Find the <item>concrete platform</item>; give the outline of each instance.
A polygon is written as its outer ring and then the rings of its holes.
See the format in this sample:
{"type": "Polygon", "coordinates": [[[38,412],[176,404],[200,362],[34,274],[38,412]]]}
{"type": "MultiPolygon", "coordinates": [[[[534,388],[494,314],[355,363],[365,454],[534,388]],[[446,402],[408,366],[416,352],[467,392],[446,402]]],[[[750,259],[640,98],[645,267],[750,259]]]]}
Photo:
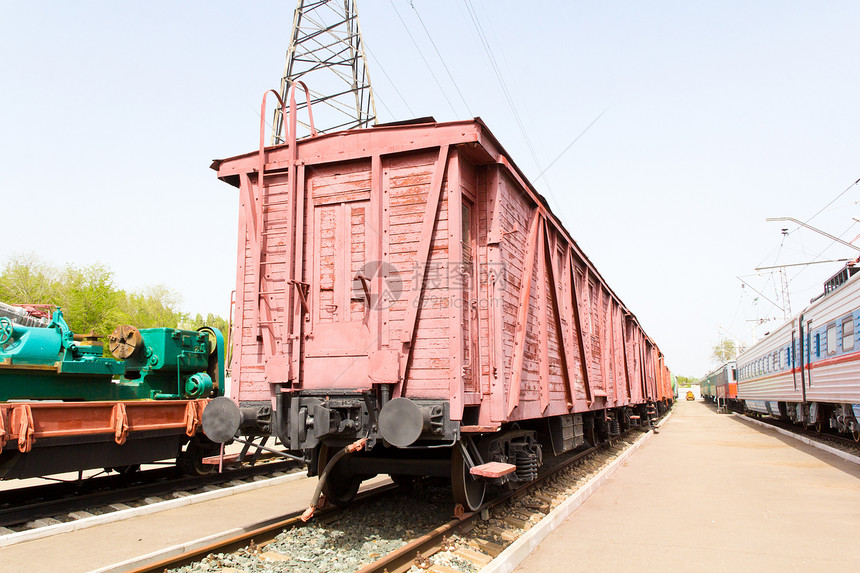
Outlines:
{"type": "MultiPolygon", "coordinates": [[[[287,513],[306,508],[316,487],[317,478],[297,480],[222,498],[71,532],[0,548],[0,571],[7,573],[46,571],[73,573],[108,570],[114,564],[173,547],[191,543],[199,539],[231,530],[238,534],[242,529],[267,520],[273,520],[287,513]]],[[[363,488],[390,481],[386,476],[364,482],[363,488]]]]}
{"type": "Polygon", "coordinates": [[[564,571],[625,570],[648,571],[828,571],[856,569],[856,538],[860,525],[860,466],[734,416],[715,414],[714,407],[698,402],[681,401],[659,434],[642,446],[613,476],[514,570],[525,573],[558,571],[562,563],[564,571]]]}

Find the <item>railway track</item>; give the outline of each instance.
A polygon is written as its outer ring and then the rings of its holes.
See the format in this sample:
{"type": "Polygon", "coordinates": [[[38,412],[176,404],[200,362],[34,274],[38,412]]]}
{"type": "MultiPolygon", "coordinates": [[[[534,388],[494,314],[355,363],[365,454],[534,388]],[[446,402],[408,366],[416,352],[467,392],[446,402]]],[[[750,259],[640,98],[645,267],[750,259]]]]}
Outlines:
{"type": "Polygon", "coordinates": [[[420,481],[417,490],[405,491],[392,485],[364,493],[347,509],[327,507],[317,512],[311,522],[303,525],[298,512],[286,516],[278,522],[190,552],[143,566],[133,571],[187,573],[212,570],[235,571],[317,570],[369,573],[406,571],[415,566],[436,571],[476,571],[488,563],[521,535],[572,494],[638,438],[642,432],[632,430],[607,444],[571,455],[554,467],[542,473],[536,481],[516,489],[501,492],[475,512],[451,517],[450,485],[430,480],[420,481]]]}
{"type": "Polygon", "coordinates": [[[196,492],[235,485],[245,480],[262,479],[268,476],[280,475],[300,467],[293,461],[270,461],[252,466],[227,469],[221,474],[213,473],[203,476],[191,476],[178,473],[175,467],[160,468],[142,471],[127,475],[110,475],[93,478],[80,482],[62,482],[25,488],[0,491],[0,533],[6,534],[34,529],[154,503],[168,499],[190,495],[196,492]]]}

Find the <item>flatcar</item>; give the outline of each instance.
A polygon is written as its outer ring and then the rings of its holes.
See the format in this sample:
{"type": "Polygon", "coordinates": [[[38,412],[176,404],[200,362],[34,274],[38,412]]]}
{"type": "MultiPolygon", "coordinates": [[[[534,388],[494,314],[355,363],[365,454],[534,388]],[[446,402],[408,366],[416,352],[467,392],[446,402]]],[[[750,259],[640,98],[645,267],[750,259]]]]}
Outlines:
{"type": "Polygon", "coordinates": [[[857,263],[850,263],[825,283],[824,292],[800,313],[761,340],[738,357],[738,398],[749,412],[785,419],[820,430],[828,428],[852,435],[855,440],[860,441],[860,345],[857,340],[860,329],[860,278],[857,263]]]}
{"type": "Polygon", "coordinates": [[[144,463],[175,458],[185,470],[203,473],[212,468],[202,463],[203,457],[216,453],[217,447],[200,432],[202,413],[209,400],[224,393],[224,344],[220,330],[209,328],[194,331],[166,328],[139,329],[120,325],[108,339],[115,358],[103,357],[103,345],[98,336],[73,334],[58,308],[48,321],[35,320],[5,304],[0,319],[0,479],[35,477],[105,468],[129,471],[144,463]]]}
{"type": "Polygon", "coordinates": [[[213,162],[219,178],[238,189],[240,208],[231,396],[214,400],[204,412],[203,429],[213,441],[228,441],[235,435],[276,435],[289,450],[302,450],[328,501],[348,504],[364,478],[387,473],[398,483],[429,475],[451,478],[456,502],[471,511],[481,506],[488,481],[498,484],[535,479],[545,451],[560,453],[619,434],[622,428],[646,423],[673,400],[670,375],[661,352],[481,120],[436,123],[433,118],[297,138],[294,126],[285,144],[263,147],[249,153],[213,162]]]}

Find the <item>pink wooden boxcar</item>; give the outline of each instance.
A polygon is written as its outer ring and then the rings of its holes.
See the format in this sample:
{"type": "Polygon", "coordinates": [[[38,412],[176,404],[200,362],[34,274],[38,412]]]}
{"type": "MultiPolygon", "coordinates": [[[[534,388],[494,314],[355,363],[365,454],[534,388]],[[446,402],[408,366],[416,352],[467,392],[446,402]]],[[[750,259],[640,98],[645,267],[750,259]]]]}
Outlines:
{"type": "Polygon", "coordinates": [[[234,419],[244,434],[275,434],[289,449],[305,451],[312,475],[329,466],[324,489],[329,500],[348,502],[364,477],[388,473],[398,482],[416,475],[451,475],[456,501],[473,510],[481,504],[486,481],[533,480],[545,448],[558,453],[617,434],[621,428],[645,422],[672,399],[671,381],[663,356],[481,120],[450,122],[417,121],[315,136],[214,162],[219,178],[238,188],[240,200],[236,306],[232,340],[232,396],[240,410],[209,408],[210,415],[234,419]],[[344,445],[362,439],[363,450],[328,463],[344,445]]]}

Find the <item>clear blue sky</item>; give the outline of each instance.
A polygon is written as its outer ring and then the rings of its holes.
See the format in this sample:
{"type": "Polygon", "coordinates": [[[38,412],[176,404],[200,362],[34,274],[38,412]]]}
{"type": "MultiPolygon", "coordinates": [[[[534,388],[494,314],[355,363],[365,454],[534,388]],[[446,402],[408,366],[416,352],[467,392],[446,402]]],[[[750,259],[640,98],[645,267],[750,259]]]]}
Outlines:
{"type": "MultiPolygon", "coordinates": [[[[781,247],[780,223],[765,223],[765,217],[786,216],[807,220],[860,177],[860,115],[857,110],[860,3],[767,1],[707,2],[527,2],[471,0],[540,166],[545,167],[602,111],[606,113],[536,184],[586,253],[660,346],[675,374],[702,376],[711,366],[710,351],[724,329],[750,342],[754,320],[783,316],[734,277],[740,275],[774,301],[779,280],[754,273],[755,266],[854,256],[852,251],[792,226],[781,247]]],[[[180,293],[184,311],[226,315],[235,279],[237,200],[235,189],[216,180],[209,161],[255,148],[261,93],[280,84],[295,2],[3,2],[0,30],[0,188],[4,204],[0,261],[31,251],[52,264],[108,264],[123,289],[163,283],[180,293]]],[[[414,0],[361,0],[359,12],[381,122],[431,114],[441,121],[481,116],[531,179],[540,173],[482,47],[463,0],[414,0]],[[420,25],[420,14],[466,102],[459,95],[420,25]],[[396,13],[395,6],[443,86],[438,88],[396,13]]],[[[859,234],[856,185],[809,223],[850,240],[859,234]]],[[[798,312],[839,264],[789,269],[792,309],[798,312]]],[[[773,321],[758,328],[758,335],[778,324],[773,321]]]]}

